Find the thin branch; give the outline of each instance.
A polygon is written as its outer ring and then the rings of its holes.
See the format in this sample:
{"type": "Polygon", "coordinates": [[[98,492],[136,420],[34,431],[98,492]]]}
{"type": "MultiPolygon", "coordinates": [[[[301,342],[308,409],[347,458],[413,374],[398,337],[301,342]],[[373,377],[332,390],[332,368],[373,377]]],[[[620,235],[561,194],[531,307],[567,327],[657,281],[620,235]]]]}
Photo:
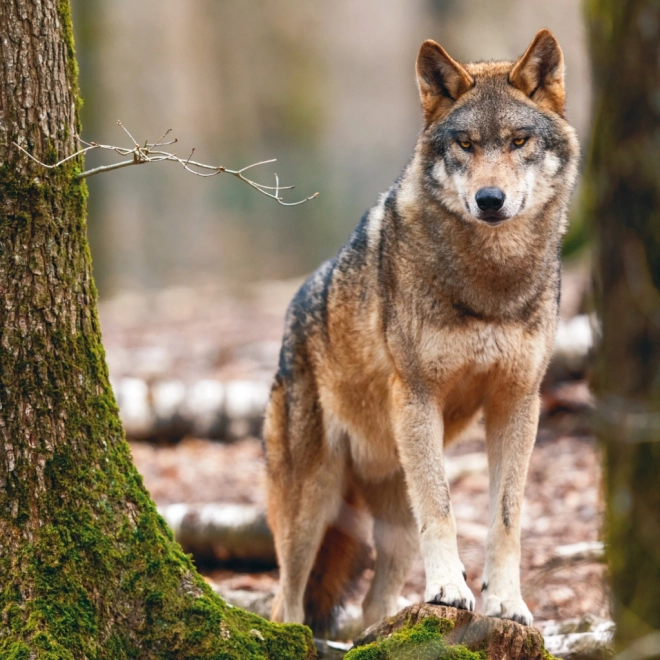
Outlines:
{"type": "Polygon", "coordinates": [[[194,154],[195,148],[193,147],[189,156],[185,164],[186,168],[190,162],[190,160],[194,154]]]}
{"type": "Polygon", "coordinates": [[[100,166],[84,172],[78,174],[77,178],[84,179],[97,174],[115,170],[119,169],[136,164],[134,160],[131,160],[105,166],[100,166]]]}
{"type": "Polygon", "coordinates": [[[258,166],[272,163],[276,162],[277,159],[270,159],[262,161],[247,166],[237,171],[242,174],[242,173],[250,169],[258,166]]]}
{"type": "Polygon", "coordinates": [[[169,135],[172,129],[168,129],[155,143],[150,145],[149,143],[145,141],[145,147],[151,147],[162,146],[168,144],[173,144],[177,142],[177,138],[171,141],[166,143],[162,142],[167,135],[169,135]]]}
{"type": "Polygon", "coordinates": [[[125,132],[135,145],[135,147],[139,149],[139,145],[135,139],[128,130],[123,124],[120,120],[117,120],[117,125],[119,125],[125,132]]]}
{"type": "Polygon", "coordinates": [[[20,150],[24,153],[32,160],[40,165],[49,169],[53,169],[74,158],[79,155],[83,154],[93,149],[97,149],[97,145],[90,145],[85,148],[80,150],[56,163],[51,165],[46,164],[31,155],[28,151],[15,142],[13,144],[20,150]]]}
{"type": "Polygon", "coordinates": [[[15,146],[32,160],[47,169],[53,169],[78,156],[97,149],[112,151],[123,157],[132,156],[131,159],[108,165],[101,166],[76,174],[77,178],[85,179],[95,175],[134,165],[167,161],[177,162],[187,171],[196,176],[206,178],[225,173],[232,175],[264,195],[284,206],[296,206],[318,197],[318,192],[301,200],[293,202],[285,202],[280,194],[282,190],[292,190],[295,186],[280,186],[279,177],[275,174],[275,186],[263,184],[246,177],[244,173],[256,167],[276,162],[276,159],[263,160],[246,166],[238,170],[234,170],[221,166],[214,166],[191,160],[196,148],[192,149],[188,158],[184,160],[175,154],[157,148],[178,143],[178,138],[168,141],[164,141],[171,131],[169,128],[155,143],[149,143],[146,139],[142,147],[135,139],[125,126],[118,119],[117,123],[131,140],[134,146],[130,148],[102,144],[95,142],[87,142],[77,135],[76,139],[83,147],[69,156],[52,165],[46,164],[36,158],[14,141],[15,146]],[[199,172],[206,169],[209,173],[199,172]]]}

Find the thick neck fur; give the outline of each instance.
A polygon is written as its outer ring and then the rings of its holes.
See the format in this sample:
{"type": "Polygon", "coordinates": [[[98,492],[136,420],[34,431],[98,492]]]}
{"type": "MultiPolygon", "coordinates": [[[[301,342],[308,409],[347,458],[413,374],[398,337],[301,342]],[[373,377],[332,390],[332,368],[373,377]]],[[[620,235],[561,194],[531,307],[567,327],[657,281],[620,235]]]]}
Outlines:
{"type": "Polygon", "coordinates": [[[557,297],[560,241],[565,223],[566,199],[570,191],[558,191],[543,208],[533,213],[524,213],[496,227],[462,218],[445,207],[420,185],[419,164],[414,158],[401,179],[392,189],[383,220],[389,226],[386,234],[389,245],[387,254],[400,263],[395,269],[406,268],[408,273],[404,280],[397,278],[401,282],[417,282],[427,290],[430,285],[438,299],[467,314],[492,320],[528,317],[533,311],[532,307],[547,301],[555,301],[557,297]]]}

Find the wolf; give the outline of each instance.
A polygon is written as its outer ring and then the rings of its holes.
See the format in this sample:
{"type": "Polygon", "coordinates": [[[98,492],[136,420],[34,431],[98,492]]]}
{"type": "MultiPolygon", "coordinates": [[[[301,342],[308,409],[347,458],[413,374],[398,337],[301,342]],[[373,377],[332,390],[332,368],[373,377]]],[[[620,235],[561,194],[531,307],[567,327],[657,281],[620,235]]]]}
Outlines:
{"type": "Polygon", "coordinates": [[[459,64],[434,40],[423,42],[415,64],[424,124],[412,157],[399,178],[364,217],[336,257],[324,263],[301,287],[288,308],[278,370],[271,392],[264,425],[268,511],[280,569],[280,587],[270,614],[275,621],[307,623],[318,633],[328,629],[342,600],[361,574],[371,541],[375,547],[374,576],[362,607],[365,626],[397,611],[397,599],[416,552],[421,551],[426,576],[425,601],[472,610],[476,607],[458,551],[455,524],[442,453],[480,413],[484,415],[489,473],[490,508],[482,591],[483,613],[531,625],[533,618],[522,597],[520,585],[520,516],[528,463],[537,432],[541,382],[551,354],[557,322],[560,285],[560,248],[579,160],[579,141],[565,117],[564,60],[553,33],[543,28],[518,60],[459,64]]]}

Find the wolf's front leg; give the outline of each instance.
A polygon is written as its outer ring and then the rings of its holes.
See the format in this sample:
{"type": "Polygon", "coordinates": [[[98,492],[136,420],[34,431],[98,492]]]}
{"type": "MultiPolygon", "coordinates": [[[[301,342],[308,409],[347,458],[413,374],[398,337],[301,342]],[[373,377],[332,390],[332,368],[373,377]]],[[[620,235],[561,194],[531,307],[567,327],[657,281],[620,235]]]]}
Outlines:
{"type": "Polygon", "coordinates": [[[539,395],[535,393],[528,396],[501,398],[497,397],[486,406],[486,427],[490,485],[490,522],[486,545],[486,558],[482,588],[483,598],[483,610],[485,614],[509,619],[531,626],[533,618],[522,598],[520,586],[520,517],[529,460],[537,432],[539,413],[539,395]]]}
{"type": "Polygon", "coordinates": [[[397,379],[394,384],[392,393],[393,417],[397,447],[405,475],[409,494],[420,535],[420,546],[426,574],[425,601],[444,604],[473,611],[475,606],[475,599],[466,582],[464,568],[458,554],[455,521],[450,501],[448,484],[445,474],[443,456],[443,422],[438,403],[427,393],[412,388],[397,379]]]}

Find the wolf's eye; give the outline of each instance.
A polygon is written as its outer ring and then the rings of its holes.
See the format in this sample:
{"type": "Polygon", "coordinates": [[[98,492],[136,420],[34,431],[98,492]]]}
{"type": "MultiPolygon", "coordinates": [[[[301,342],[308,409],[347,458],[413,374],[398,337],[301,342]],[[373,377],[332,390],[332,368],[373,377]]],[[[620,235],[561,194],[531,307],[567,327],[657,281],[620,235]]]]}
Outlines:
{"type": "Polygon", "coordinates": [[[526,137],[520,137],[522,138],[518,138],[514,139],[512,143],[514,147],[519,148],[521,147],[527,142],[528,138],[526,137]]]}
{"type": "Polygon", "coordinates": [[[459,141],[459,144],[462,149],[466,151],[470,151],[472,147],[472,143],[468,141],[459,141]]]}

